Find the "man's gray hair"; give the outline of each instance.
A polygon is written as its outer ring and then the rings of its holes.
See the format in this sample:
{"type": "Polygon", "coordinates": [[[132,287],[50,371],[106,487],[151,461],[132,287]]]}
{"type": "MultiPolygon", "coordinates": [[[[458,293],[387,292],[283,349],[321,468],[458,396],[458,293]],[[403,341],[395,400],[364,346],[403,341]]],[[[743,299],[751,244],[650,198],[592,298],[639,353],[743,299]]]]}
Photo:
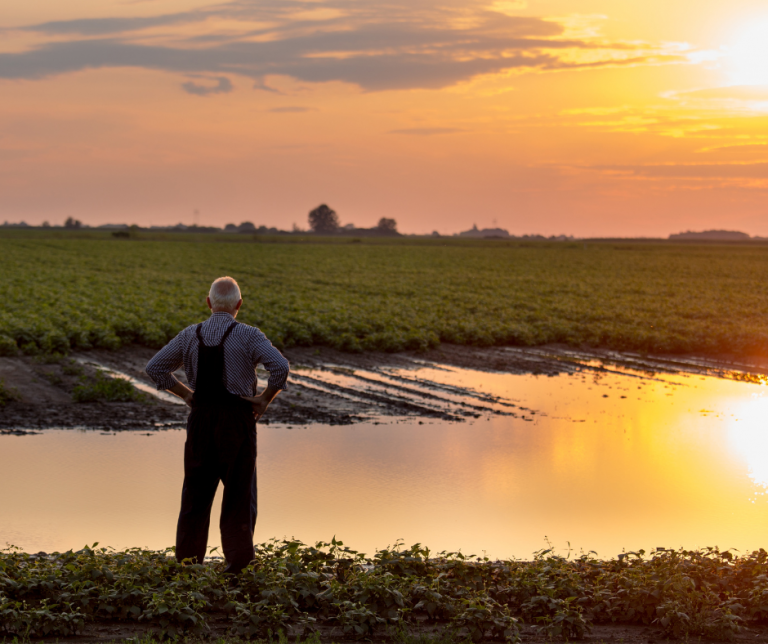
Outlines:
{"type": "Polygon", "coordinates": [[[210,302],[213,309],[218,309],[228,311],[234,310],[241,298],[241,293],[237,282],[231,277],[226,276],[216,279],[212,284],[209,293],[210,302]]]}

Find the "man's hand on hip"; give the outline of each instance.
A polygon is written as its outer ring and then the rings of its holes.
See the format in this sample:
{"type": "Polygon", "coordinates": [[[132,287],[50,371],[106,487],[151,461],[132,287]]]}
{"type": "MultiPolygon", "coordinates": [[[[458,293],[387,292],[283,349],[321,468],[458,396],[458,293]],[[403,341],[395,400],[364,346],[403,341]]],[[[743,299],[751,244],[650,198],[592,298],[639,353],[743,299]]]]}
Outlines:
{"type": "Polygon", "coordinates": [[[272,400],[276,397],[280,390],[268,385],[262,393],[256,396],[251,397],[245,396],[240,397],[251,403],[253,411],[254,417],[257,421],[263,416],[272,400]]]}

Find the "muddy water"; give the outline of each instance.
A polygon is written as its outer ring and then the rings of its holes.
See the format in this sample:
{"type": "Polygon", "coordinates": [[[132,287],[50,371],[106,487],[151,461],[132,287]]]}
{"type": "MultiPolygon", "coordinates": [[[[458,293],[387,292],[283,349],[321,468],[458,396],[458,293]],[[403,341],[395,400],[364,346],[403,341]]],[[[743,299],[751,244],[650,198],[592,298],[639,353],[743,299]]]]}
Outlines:
{"type": "MultiPolygon", "coordinates": [[[[569,546],[609,556],[637,548],[718,546],[751,549],[765,546],[768,522],[768,390],[762,385],[691,374],[654,375],[620,368],[609,373],[580,371],[550,377],[481,372],[426,363],[413,369],[362,374],[348,371],[300,372],[313,386],[351,390],[354,379],[361,394],[374,390],[407,399],[411,390],[423,392],[419,404],[450,411],[448,418],[470,410],[463,423],[445,419],[375,418],[350,426],[260,426],[259,431],[259,516],[256,538],[295,537],[307,542],[336,536],[366,553],[401,539],[443,549],[525,559],[549,541],[562,552],[569,546]]],[[[118,548],[133,546],[162,547],[173,544],[182,475],[183,431],[101,433],[92,431],[49,430],[35,436],[0,436],[0,543],[11,543],[30,551],[76,548],[95,541],[118,548]]],[[[219,545],[218,534],[211,532],[210,546],[219,545]]]]}

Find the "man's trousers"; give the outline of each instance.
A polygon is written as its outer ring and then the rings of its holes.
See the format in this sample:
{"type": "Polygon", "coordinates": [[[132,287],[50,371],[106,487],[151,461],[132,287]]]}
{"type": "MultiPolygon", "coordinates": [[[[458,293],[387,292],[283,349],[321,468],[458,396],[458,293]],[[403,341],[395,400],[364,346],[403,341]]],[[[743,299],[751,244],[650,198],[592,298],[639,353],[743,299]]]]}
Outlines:
{"type": "Polygon", "coordinates": [[[176,557],[179,562],[189,557],[198,563],[203,563],[206,551],[212,503],[219,481],[224,485],[220,524],[223,553],[227,563],[226,572],[237,573],[249,564],[254,556],[253,537],[257,515],[256,426],[250,403],[242,401],[224,405],[194,406],[188,418],[184,458],[185,473],[176,541],[176,557]]]}

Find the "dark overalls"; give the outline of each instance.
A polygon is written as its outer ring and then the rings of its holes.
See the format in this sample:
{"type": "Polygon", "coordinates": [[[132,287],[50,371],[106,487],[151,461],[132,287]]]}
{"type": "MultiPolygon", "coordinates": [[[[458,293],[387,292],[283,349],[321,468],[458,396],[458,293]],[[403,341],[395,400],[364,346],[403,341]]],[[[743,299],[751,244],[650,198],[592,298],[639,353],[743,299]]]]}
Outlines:
{"type": "Polygon", "coordinates": [[[184,458],[185,473],[176,540],[176,557],[179,562],[188,557],[202,564],[206,551],[211,508],[219,480],[224,486],[220,523],[222,547],[227,564],[226,572],[237,573],[250,563],[254,558],[253,537],[257,515],[256,440],[256,424],[250,403],[227,391],[224,382],[224,355],[223,344],[237,323],[233,321],[216,346],[205,346],[201,334],[201,324],[197,326],[198,350],[198,361],[192,410],[188,418],[184,458]]]}

